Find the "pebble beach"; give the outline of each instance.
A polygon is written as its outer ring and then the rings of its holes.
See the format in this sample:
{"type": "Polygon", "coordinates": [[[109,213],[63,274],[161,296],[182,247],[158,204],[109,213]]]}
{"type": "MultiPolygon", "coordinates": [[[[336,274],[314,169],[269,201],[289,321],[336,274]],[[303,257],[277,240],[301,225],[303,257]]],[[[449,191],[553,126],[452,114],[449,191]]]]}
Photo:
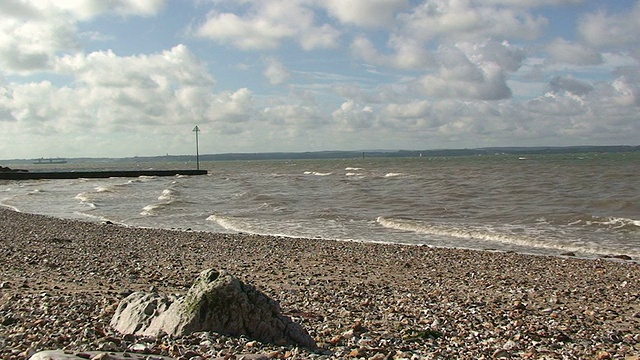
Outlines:
{"type": "Polygon", "coordinates": [[[581,259],[569,256],[539,256],[500,252],[279,237],[126,227],[114,224],[60,219],[0,209],[0,359],[27,359],[38,351],[59,349],[74,352],[103,351],[138,353],[182,359],[251,358],[248,354],[269,358],[316,359],[517,359],[640,359],[640,263],[622,259],[581,259]],[[249,338],[199,332],[182,338],[136,336],[116,333],[108,324],[120,300],[137,290],[184,295],[198,274],[208,268],[225,270],[279,302],[283,313],[302,325],[317,342],[318,350],[262,343],[249,338]]]}

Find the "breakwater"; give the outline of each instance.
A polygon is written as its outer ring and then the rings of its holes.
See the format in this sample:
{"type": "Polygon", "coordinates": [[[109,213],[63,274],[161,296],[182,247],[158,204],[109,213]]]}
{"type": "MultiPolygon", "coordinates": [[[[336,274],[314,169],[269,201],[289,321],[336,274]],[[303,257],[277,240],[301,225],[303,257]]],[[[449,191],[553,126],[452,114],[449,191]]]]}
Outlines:
{"type": "Polygon", "coordinates": [[[208,170],[125,170],[121,171],[67,171],[45,172],[11,171],[0,171],[0,180],[24,180],[47,179],[66,179],[89,178],[131,177],[150,176],[164,176],[187,175],[206,175],[208,170]]]}

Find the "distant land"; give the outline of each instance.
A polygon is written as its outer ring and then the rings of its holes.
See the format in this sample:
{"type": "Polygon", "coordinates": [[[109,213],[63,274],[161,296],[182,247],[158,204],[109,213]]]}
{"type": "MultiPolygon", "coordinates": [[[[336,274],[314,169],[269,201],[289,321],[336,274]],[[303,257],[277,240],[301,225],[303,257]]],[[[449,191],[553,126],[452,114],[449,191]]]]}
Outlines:
{"type": "MultiPolygon", "coordinates": [[[[469,149],[412,150],[379,150],[292,152],[241,153],[205,154],[199,156],[201,162],[208,161],[251,160],[320,159],[331,159],[368,158],[417,157],[421,156],[428,157],[457,156],[492,155],[502,154],[509,155],[560,154],[583,153],[613,153],[640,152],[640,146],[587,146],[531,147],[492,147],[469,149]]],[[[120,158],[69,158],[68,161],[76,163],[89,162],[168,162],[172,161],[183,162],[195,160],[195,154],[184,155],[140,156],[120,158]]],[[[0,160],[1,164],[12,164],[29,162],[33,159],[13,159],[9,160],[0,160]]]]}

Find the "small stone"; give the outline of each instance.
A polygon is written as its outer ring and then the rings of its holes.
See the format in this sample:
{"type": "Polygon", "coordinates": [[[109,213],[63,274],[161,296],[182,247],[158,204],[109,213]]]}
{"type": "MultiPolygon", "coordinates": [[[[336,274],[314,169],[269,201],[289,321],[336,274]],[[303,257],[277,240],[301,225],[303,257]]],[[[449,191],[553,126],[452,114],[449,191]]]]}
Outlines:
{"type": "Polygon", "coordinates": [[[512,340],[508,340],[503,346],[503,349],[509,351],[514,349],[517,348],[517,344],[516,342],[512,340]]]}
{"type": "Polygon", "coordinates": [[[384,354],[380,353],[376,353],[371,357],[367,360],[383,360],[387,357],[384,354]]]}
{"type": "Polygon", "coordinates": [[[342,334],[341,337],[345,339],[350,339],[354,337],[355,335],[354,331],[355,330],[351,329],[342,334]]]}
{"type": "Polygon", "coordinates": [[[361,348],[351,350],[349,354],[349,357],[359,357],[363,356],[366,352],[366,349],[361,347],[361,348]]]}
{"type": "Polygon", "coordinates": [[[497,359],[504,358],[509,358],[510,356],[510,352],[504,349],[497,349],[493,354],[493,358],[497,359]]]}
{"type": "Polygon", "coordinates": [[[142,344],[133,344],[129,349],[130,351],[140,353],[145,353],[149,351],[148,347],[146,345],[142,344]]]}
{"type": "Polygon", "coordinates": [[[513,307],[514,310],[525,310],[527,305],[519,301],[515,301],[517,302],[514,302],[513,307]]]}
{"type": "Polygon", "coordinates": [[[116,358],[111,356],[107,353],[102,353],[97,355],[96,355],[91,358],[91,360],[113,360],[116,358]]]}
{"type": "Polygon", "coordinates": [[[342,337],[341,335],[337,335],[328,340],[328,342],[329,344],[334,345],[338,344],[342,339],[342,337]]]}

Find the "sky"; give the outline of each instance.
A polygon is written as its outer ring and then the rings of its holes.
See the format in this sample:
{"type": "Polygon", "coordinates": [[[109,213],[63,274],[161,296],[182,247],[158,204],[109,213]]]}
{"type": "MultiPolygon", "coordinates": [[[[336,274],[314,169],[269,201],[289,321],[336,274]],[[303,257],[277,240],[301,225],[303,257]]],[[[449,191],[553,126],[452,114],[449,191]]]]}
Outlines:
{"type": "Polygon", "coordinates": [[[640,145],[640,0],[125,0],[1,0],[0,5],[0,159],[23,159],[45,157],[117,157],[195,154],[195,125],[200,129],[198,137],[200,154],[345,150],[417,150],[509,146],[640,145]]]}

